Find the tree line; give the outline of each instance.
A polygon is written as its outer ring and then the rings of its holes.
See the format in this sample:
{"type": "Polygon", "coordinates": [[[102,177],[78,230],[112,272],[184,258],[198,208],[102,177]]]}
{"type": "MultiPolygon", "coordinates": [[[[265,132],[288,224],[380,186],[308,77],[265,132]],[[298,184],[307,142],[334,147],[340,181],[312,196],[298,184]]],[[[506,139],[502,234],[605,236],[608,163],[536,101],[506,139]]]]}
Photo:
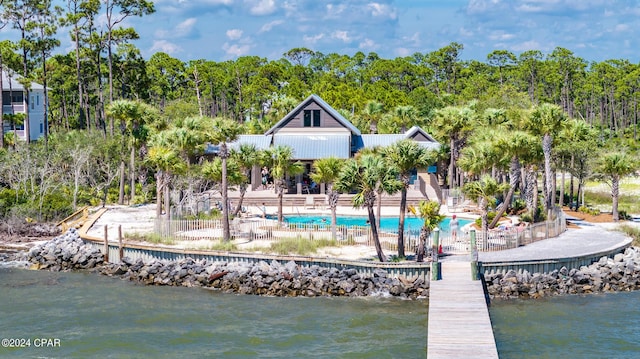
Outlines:
{"type": "MultiPolygon", "coordinates": [[[[232,185],[246,191],[248,171],[256,162],[278,168],[283,177],[297,172],[285,148],[275,148],[265,157],[245,148],[229,150],[226,146],[241,133],[263,133],[312,93],[319,95],[364,133],[399,133],[417,124],[430,133],[444,146],[429,158],[438,164],[438,177],[450,191],[461,190],[479,199],[487,229],[506,211],[516,193],[524,200],[532,221],[548,216],[553,206],[583,201],[584,182],[594,177],[610,181],[615,218],[620,178],[637,170],[638,93],[640,88],[640,66],[622,58],[590,63],[560,46],[547,55],[534,49],[517,55],[507,50],[494,50],[484,60],[460,60],[464,45],[454,42],[438,50],[392,59],[382,58],[375,53],[325,54],[305,48],[292,48],[275,61],[253,55],[220,62],[203,59],[183,61],[159,51],[146,60],[133,43],[138,36],[134,28],[121,27],[122,21],[132,16],[153,16],[153,2],[141,0],[65,0],[63,7],[54,7],[51,0],[0,1],[0,26],[19,30],[19,41],[0,41],[0,68],[11,76],[19,75],[27,90],[31,81],[44,84],[47,106],[44,140],[24,146],[8,133],[2,133],[0,156],[3,212],[48,219],[80,203],[138,203],[157,198],[159,215],[169,212],[170,203],[187,203],[213,187],[222,194],[232,185]],[[67,54],[54,54],[63,30],[67,32],[75,48],[67,54]],[[497,209],[498,215],[490,221],[487,215],[497,194],[508,204],[497,209]],[[203,156],[205,143],[220,144],[216,158],[211,160],[203,156]],[[97,25],[98,17],[107,19],[104,28],[97,25]]],[[[358,157],[350,172],[366,171],[361,166],[375,166],[376,154],[358,157]]],[[[385,188],[373,181],[374,191],[358,199],[368,203],[385,188]]],[[[4,115],[5,122],[20,122],[20,116],[4,115]]],[[[404,180],[399,169],[393,176],[404,180]]],[[[335,187],[347,191],[347,183],[335,187]]]]}

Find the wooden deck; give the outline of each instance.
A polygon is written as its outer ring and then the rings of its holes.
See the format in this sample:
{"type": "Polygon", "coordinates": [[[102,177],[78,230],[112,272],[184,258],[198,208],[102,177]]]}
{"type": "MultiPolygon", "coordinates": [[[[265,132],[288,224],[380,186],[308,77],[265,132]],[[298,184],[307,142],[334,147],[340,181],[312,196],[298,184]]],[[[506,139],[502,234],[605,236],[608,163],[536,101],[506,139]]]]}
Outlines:
{"type": "Polygon", "coordinates": [[[427,349],[427,358],[431,359],[446,358],[498,358],[498,354],[483,288],[480,280],[471,280],[471,268],[469,262],[442,262],[442,280],[436,281],[432,280],[430,286],[427,349]]]}

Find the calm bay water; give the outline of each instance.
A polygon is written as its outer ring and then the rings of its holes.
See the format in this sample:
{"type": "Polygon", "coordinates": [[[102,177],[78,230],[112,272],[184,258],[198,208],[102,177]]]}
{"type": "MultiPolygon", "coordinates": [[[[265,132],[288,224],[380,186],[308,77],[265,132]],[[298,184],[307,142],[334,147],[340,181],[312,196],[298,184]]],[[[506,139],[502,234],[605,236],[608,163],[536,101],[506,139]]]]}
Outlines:
{"type": "MultiPolygon", "coordinates": [[[[57,273],[0,267],[0,337],[30,339],[30,348],[0,348],[0,357],[19,358],[141,358],[207,357],[212,358],[425,358],[428,310],[426,302],[400,300],[389,298],[275,298],[227,294],[196,288],[150,287],[89,273],[57,273]],[[59,338],[59,346],[47,347],[41,345],[52,344],[59,338]]],[[[597,295],[556,297],[540,300],[493,301],[490,311],[500,358],[638,358],[640,354],[640,292],[597,295]]]]}
{"type": "Polygon", "coordinates": [[[580,296],[566,296],[535,300],[493,301],[490,312],[499,353],[501,359],[554,358],[572,359],[607,358],[640,358],[640,292],[626,292],[580,296]]]}
{"type": "Polygon", "coordinates": [[[277,298],[226,294],[204,289],[143,286],[96,274],[78,273],[58,273],[0,268],[0,338],[31,338],[31,346],[26,348],[0,348],[0,357],[95,358],[177,358],[301,358],[424,358],[426,354],[427,301],[412,301],[387,298],[277,298]],[[35,347],[35,338],[60,339],[60,347],[35,347]]]}

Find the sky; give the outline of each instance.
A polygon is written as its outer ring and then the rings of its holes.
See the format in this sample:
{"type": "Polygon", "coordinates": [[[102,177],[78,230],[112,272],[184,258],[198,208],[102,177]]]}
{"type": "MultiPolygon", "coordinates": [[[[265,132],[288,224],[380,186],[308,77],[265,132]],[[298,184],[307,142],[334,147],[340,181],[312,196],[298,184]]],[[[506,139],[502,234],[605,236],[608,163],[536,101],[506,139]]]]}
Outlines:
{"type": "MultiPolygon", "coordinates": [[[[286,51],[300,46],[326,54],[333,53],[352,55],[359,51],[365,53],[374,52],[385,59],[435,51],[453,42],[463,44],[460,59],[486,61],[488,54],[495,50],[508,50],[517,55],[526,50],[539,50],[548,55],[556,47],[568,48],[576,55],[588,61],[603,61],[609,59],[626,59],[634,63],[640,62],[640,0],[281,0],[154,0],[156,13],[138,18],[128,18],[123,25],[135,27],[140,36],[134,43],[146,58],[160,51],[185,61],[200,59],[223,61],[249,55],[267,58],[271,60],[280,59],[286,51]]],[[[66,35],[63,39],[63,52],[73,49],[66,35]]]]}

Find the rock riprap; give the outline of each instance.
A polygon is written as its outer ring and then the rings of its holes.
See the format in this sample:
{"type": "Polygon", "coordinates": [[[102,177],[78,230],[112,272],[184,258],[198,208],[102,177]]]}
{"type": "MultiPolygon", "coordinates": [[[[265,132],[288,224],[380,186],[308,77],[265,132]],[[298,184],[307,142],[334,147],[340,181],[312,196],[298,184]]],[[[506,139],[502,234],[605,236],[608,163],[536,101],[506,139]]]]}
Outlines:
{"type": "Polygon", "coordinates": [[[283,263],[275,260],[251,263],[198,260],[187,258],[177,261],[154,260],[145,262],[141,259],[133,260],[127,257],[123,258],[122,263],[104,263],[104,257],[101,252],[85,244],[74,229],[48,242],[34,247],[28,252],[27,259],[35,267],[54,271],[78,269],[94,269],[101,273],[151,285],[183,286],[190,287],[208,287],[234,293],[277,296],[364,296],[389,294],[396,297],[415,298],[428,295],[429,282],[419,277],[411,280],[390,277],[384,269],[376,269],[370,274],[363,274],[354,269],[327,268],[314,265],[308,267],[300,265],[293,261],[283,263]]]}
{"type": "Polygon", "coordinates": [[[511,270],[505,273],[486,274],[485,279],[489,295],[494,298],[537,298],[554,295],[577,294],[600,292],[630,291],[640,289],[640,249],[636,247],[629,247],[622,253],[618,254],[611,258],[604,256],[598,261],[588,266],[583,266],[578,269],[568,269],[564,267],[559,270],[555,270],[547,274],[536,273],[532,274],[527,271],[521,273],[511,270]]]}
{"type": "Polygon", "coordinates": [[[76,269],[91,269],[104,263],[104,255],[98,250],[86,245],[80,237],[76,229],[71,228],[65,233],[51,240],[39,245],[32,247],[27,254],[27,260],[32,263],[34,268],[41,269],[47,269],[52,271],[56,271],[76,269]]]}

